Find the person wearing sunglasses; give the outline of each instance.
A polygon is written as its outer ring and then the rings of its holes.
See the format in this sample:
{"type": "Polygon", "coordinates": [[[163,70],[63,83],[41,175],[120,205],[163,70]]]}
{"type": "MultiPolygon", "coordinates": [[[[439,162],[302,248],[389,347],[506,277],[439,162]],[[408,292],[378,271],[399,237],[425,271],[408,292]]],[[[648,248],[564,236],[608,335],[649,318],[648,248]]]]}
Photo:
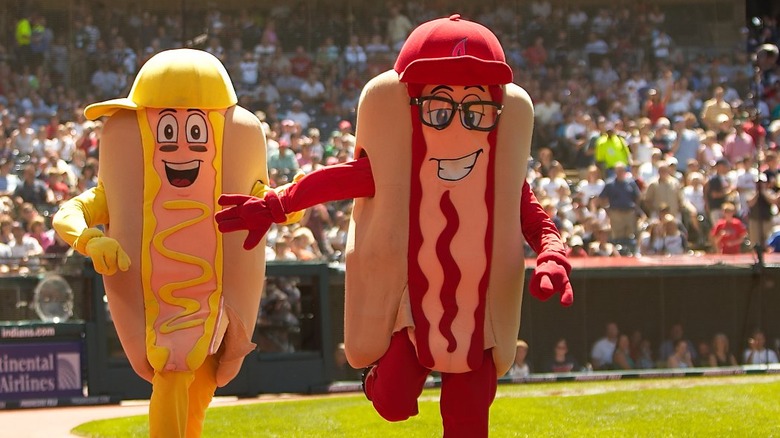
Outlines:
{"type": "Polygon", "coordinates": [[[513,364],[519,327],[524,268],[524,240],[538,253],[535,272],[529,283],[530,294],[545,300],[559,293],[561,305],[571,305],[574,296],[568,277],[571,268],[560,235],[524,180],[533,126],[533,107],[526,91],[512,83],[512,73],[496,36],[483,26],[454,15],[423,23],[408,36],[393,69],[374,78],[365,86],[358,106],[355,160],[312,172],[278,194],[271,191],[264,199],[227,194],[218,201],[227,208],[215,215],[222,232],[248,230],[245,247],[256,246],[272,222],[279,222],[286,213],[331,200],[355,198],[346,252],[345,353],[352,368],[365,368],[364,391],[378,413],[388,421],[403,421],[418,413],[417,400],[430,371],[442,374],[441,412],[445,436],[487,437],[489,409],[495,395],[497,381],[513,364]]]}

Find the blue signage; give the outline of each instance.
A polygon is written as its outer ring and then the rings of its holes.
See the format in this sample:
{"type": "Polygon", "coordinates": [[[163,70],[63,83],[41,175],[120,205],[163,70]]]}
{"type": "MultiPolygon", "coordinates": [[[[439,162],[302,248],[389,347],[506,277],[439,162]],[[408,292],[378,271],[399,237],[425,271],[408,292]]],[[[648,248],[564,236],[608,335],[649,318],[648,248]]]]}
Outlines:
{"type": "Polygon", "coordinates": [[[33,344],[13,343],[0,345],[0,400],[9,400],[52,397],[64,397],[83,396],[83,390],[81,370],[81,343],[77,341],[65,342],[37,343],[33,344]]]}

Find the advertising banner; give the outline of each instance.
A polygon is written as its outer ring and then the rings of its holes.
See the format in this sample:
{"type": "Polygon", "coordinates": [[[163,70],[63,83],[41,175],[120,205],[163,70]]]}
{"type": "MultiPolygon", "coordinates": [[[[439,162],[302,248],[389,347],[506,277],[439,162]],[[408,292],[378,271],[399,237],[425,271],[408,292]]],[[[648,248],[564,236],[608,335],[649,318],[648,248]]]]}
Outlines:
{"type": "Polygon", "coordinates": [[[30,344],[26,343],[8,343],[0,345],[0,401],[37,398],[68,397],[83,396],[81,367],[81,342],[75,341],[30,344]]]}

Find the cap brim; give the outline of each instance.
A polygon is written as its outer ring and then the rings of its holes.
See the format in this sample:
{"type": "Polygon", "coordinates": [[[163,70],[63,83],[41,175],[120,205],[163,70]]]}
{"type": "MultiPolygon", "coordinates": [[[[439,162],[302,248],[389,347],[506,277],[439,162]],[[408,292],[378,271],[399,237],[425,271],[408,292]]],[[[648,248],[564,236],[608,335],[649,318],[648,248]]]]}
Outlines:
{"type": "Polygon", "coordinates": [[[137,110],[140,108],[137,104],[128,98],[119,98],[91,104],[87,106],[84,111],[86,118],[90,120],[95,120],[103,116],[110,116],[120,109],[137,110]]]}
{"type": "Polygon", "coordinates": [[[513,73],[511,69],[506,63],[499,61],[489,61],[470,56],[460,56],[458,57],[436,58],[422,58],[411,62],[399,76],[400,82],[428,84],[444,84],[462,86],[483,84],[488,85],[512,83],[513,73]]]}

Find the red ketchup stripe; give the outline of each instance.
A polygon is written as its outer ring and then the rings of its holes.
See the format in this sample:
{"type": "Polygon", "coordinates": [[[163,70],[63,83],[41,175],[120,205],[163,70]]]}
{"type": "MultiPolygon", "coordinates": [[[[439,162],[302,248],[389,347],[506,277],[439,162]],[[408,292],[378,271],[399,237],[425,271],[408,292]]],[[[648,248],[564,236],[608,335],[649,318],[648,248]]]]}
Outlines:
{"type": "Polygon", "coordinates": [[[444,278],[440,295],[443,310],[443,314],[439,324],[439,330],[448,342],[447,352],[453,353],[457,347],[457,342],[452,331],[452,323],[457,315],[458,309],[456,294],[462,275],[460,270],[451,252],[451,244],[459,228],[459,218],[455,207],[450,198],[450,191],[445,191],[440,201],[440,208],[446,220],[446,225],[436,243],[436,253],[444,272],[444,278]]]}
{"type": "MultiPolygon", "coordinates": [[[[418,106],[410,105],[411,122],[413,127],[412,138],[412,154],[409,217],[409,242],[407,259],[408,267],[408,286],[412,315],[415,325],[415,337],[418,359],[421,365],[431,369],[435,365],[429,343],[430,324],[426,317],[422,308],[423,297],[428,289],[429,283],[418,262],[418,256],[423,240],[420,222],[420,212],[422,196],[422,186],[419,175],[427,150],[418,113],[418,106]]],[[[416,92],[412,91],[410,84],[409,94],[418,97],[422,87],[416,92]]]]}

